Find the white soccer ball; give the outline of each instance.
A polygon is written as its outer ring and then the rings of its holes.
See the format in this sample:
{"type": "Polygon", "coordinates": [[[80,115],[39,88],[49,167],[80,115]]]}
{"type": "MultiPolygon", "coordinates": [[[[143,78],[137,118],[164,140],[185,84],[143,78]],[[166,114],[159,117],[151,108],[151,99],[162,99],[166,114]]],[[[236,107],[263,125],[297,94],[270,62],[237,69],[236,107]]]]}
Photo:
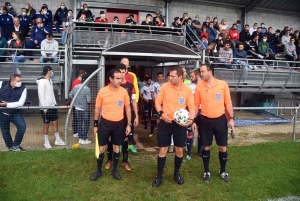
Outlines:
{"type": "Polygon", "coordinates": [[[186,124],[189,119],[189,113],[186,109],[182,108],[178,109],[174,112],[173,118],[174,116],[174,121],[179,124],[186,124]]]}

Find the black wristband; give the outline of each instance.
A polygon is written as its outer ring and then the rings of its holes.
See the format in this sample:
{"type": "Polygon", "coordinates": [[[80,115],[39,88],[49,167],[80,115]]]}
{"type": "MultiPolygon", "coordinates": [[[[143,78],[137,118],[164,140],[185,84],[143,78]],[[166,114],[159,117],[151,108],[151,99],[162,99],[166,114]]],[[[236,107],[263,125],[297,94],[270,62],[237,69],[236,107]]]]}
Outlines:
{"type": "Polygon", "coordinates": [[[164,113],[161,109],[158,114],[160,115],[158,116],[160,116],[164,113]]]}
{"type": "Polygon", "coordinates": [[[98,127],[98,120],[94,120],[94,127],[98,127]]]}

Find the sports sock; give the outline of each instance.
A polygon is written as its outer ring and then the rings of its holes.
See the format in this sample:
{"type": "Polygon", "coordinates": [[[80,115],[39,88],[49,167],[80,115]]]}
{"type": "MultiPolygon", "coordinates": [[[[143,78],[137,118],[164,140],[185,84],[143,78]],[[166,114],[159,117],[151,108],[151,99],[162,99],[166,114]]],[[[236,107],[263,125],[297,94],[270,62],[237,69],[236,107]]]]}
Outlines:
{"type": "Polygon", "coordinates": [[[112,143],[109,141],[108,140],[107,151],[108,160],[112,161],[113,147],[112,143]]]}
{"type": "Polygon", "coordinates": [[[151,129],[150,133],[153,134],[154,130],[154,127],[156,123],[156,120],[151,120],[151,129]]]}
{"type": "Polygon", "coordinates": [[[162,179],[164,167],[166,162],[166,157],[159,157],[159,155],[157,159],[158,165],[158,173],[157,177],[162,179]]]}
{"type": "Polygon", "coordinates": [[[99,158],[97,159],[97,163],[98,171],[101,172],[102,170],[102,166],[104,158],[104,153],[100,153],[102,154],[99,154],[99,158]]]}
{"type": "Polygon", "coordinates": [[[123,162],[128,162],[128,141],[125,141],[123,145],[122,146],[123,158],[123,162]]]}
{"type": "Polygon", "coordinates": [[[226,172],[225,171],[226,165],[228,156],[227,152],[219,152],[220,167],[220,173],[226,172]]]}
{"type": "Polygon", "coordinates": [[[120,153],[118,153],[114,152],[113,159],[113,171],[116,171],[117,169],[120,156],[120,153]]]}
{"type": "Polygon", "coordinates": [[[44,138],[45,142],[49,142],[48,135],[49,134],[44,134],[44,138]]]}
{"type": "Polygon", "coordinates": [[[56,132],[55,135],[56,140],[60,139],[59,132],[56,132]]]}
{"type": "Polygon", "coordinates": [[[181,158],[175,155],[174,162],[175,167],[174,170],[175,168],[174,172],[175,174],[179,172],[183,159],[183,157],[181,157],[181,158]]]}
{"type": "Polygon", "coordinates": [[[193,138],[187,138],[186,140],[187,150],[187,154],[190,155],[191,155],[192,150],[193,138]]]}
{"type": "Polygon", "coordinates": [[[202,158],[204,166],[205,172],[210,172],[209,169],[210,154],[210,150],[204,150],[203,148],[202,154],[202,158]]]}

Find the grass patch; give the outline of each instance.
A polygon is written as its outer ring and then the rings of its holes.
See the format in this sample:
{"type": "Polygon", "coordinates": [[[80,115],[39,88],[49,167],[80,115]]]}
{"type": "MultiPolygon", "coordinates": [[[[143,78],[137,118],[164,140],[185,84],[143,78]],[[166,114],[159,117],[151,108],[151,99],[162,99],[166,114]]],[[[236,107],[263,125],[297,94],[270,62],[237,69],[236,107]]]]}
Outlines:
{"type": "Polygon", "coordinates": [[[173,155],[168,155],[164,176],[164,182],[160,188],[151,188],[156,173],[156,155],[142,154],[130,155],[133,171],[125,172],[120,166],[119,171],[122,176],[122,181],[113,180],[111,172],[104,170],[103,176],[97,182],[90,182],[89,178],[96,168],[96,163],[93,150],[86,150],[82,149],[72,150],[30,151],[24,153],[0,152],[0,200],[10,201],[61,200],[89,200],[93,201],[104,200],[220,200],[263,200],[288,196],[300,196],[300,156],[300,143],[290,142],[276,142],[259,144],[243,147],[229,147],[229,160],[227,168],[232,181],[231,183],[226,183],[218,176],[219,166],[217,150],[215,146],[211,152],[211,171],[212,179],[210,183],[204,183],[202,179],[203,169],[202,160],[197,156],[193,156],[192,161],[184,161],[181,172],[186,184],[180,186],[173,181],[173,155]]]}

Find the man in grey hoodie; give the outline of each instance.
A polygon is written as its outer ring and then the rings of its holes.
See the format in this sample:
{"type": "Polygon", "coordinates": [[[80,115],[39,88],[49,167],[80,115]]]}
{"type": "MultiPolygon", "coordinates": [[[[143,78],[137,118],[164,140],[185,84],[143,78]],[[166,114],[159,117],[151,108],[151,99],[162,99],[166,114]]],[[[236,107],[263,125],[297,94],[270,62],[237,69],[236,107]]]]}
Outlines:
{"type": "MultiPolygon", "coordinates": [[[[286,57],[288,61],[296,61],[298,58],[296,51],[296,46],[294,45],[295,41],[295,39],[293,36],[291,39],[290,37],[290,42],[285,45],[284,48],[285,57],[286,57]]],[[[290,67],[293,67],[294,65],[294,63],[290,63],[290,67]]]]}
{"type": "MultiPolygon", "coordinates": [[[[56,101],[54,93],[53,84],[51,78],[54,74],[51,67],[49,66],[45,66],[42,73],[42,77],[36,80],[37,85],[38,83],[38,88],[39,106],[56,106],[56,101]]],[[[44,140],[45,138],[44,144],[45,148],[49,149],[53,148],[52,147],[49,141],[48,136],[49,125],[52,120],[53,131],[55,135],[55,145],[65,146],[65,142],[60,138],[58,128],[58,113],[57,109],[44,109],[40,111],[43,119],[44,127],[43,125],[44,140]]]]}

